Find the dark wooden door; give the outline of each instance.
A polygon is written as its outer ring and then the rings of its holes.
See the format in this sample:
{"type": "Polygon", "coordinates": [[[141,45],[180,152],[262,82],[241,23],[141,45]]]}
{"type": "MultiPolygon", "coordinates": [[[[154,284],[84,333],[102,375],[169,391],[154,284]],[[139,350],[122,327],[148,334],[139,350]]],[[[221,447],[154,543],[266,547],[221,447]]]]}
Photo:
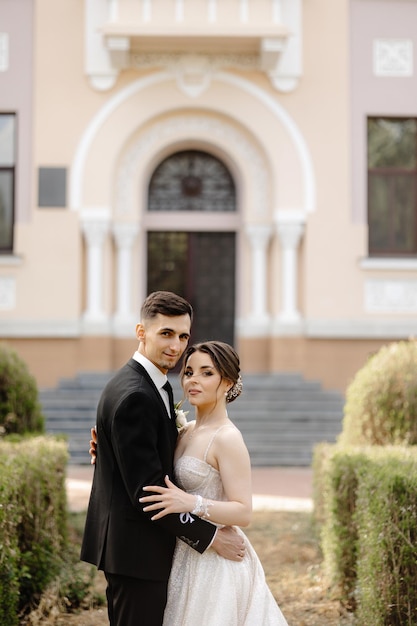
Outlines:
{"type": "Polygon", "coordinates": [[[191,341],[195,342],[211,339],[217,339],[234,344],[235,298],[235,260],[236,256],[235,233],[229,232],[148,232],[147,274],[148,278],[147,291],[164,290],[173,291],[186,298],[192,305],[195,313],[191,341]]]}

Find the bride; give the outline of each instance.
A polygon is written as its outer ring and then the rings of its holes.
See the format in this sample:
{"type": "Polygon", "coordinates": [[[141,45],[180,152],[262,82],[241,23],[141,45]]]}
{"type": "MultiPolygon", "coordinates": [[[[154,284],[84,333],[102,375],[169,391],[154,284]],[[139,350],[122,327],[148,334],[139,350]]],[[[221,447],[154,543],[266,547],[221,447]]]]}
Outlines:
{"type": "MultiPolygon", "coordinates": [[[[152,485],[145,488],[151,495],[141,498],[141,502],[146,504],[145,511],[156,511],[151,519],[156,520],[168,514],[179,513],[186,519],[190,513],[200,516],[219,526],[234,525],[238,527],[249,525],[251,517],[251,468],[249,454],[241,434],[228,417],[225,403],[233,401],[242,390],[238,355],[230,345],[216,341],[210,341],[188,347],[180,376],[185,396],[195,408],[195,420],[187,423],[181,428],[175,455],[175,485],[169,477],[165,478],[166,487],[152,485]]],[[[194,626],[199,623],[203,626],[288,626],[266,583],[263,568],[250,542],[239,528],[245,539],[246,548],[239,562],[223,559],[211,548],[200,555],[183,541],[177,540],[168,589],[168,599],[163,622],[164,626],[194,626]]]]}

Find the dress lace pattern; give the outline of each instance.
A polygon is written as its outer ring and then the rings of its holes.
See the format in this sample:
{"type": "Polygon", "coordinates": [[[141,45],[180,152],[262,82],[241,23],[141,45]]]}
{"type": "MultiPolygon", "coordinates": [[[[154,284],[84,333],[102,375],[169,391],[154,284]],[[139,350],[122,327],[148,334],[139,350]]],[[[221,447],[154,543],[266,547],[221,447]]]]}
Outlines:
{"type": "MultiPolygon", "coordinates": [[[[239,562],[230,561],[220,557],[211,547],[201,555],[179,539],[177,542],[168,589],[168,600],[165,612],[163,626],[194,626],[198,624],[204,626],[288,626],[266,583],[263,568],[251,544],[242,531],[238,529],[245,538],[246,550],[244,559],[239,562]]],[[[203,460],[185,455],[178,459],[175,468],[176,479],[179,486],[190,493],[199,494],[206,498],[217,500],[226,500],[219,472],[206,462],[206,457],[214,436],[208,446],[203,460]]]]}

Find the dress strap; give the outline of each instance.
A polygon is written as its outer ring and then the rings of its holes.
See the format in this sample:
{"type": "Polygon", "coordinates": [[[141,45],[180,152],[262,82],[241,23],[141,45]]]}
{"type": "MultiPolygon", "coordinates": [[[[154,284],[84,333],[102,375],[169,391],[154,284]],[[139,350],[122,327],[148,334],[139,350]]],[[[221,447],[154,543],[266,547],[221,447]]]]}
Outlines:
{"type": "Polygon", "coordinates": [[[213,442],[219,431],[226,427],[230,427],[232,425],[228,424],[224,424],[217,429],[212,436],[209,442],[204,455],[204,462],[207,462],[207,456],[210,448],[213,442]]]}

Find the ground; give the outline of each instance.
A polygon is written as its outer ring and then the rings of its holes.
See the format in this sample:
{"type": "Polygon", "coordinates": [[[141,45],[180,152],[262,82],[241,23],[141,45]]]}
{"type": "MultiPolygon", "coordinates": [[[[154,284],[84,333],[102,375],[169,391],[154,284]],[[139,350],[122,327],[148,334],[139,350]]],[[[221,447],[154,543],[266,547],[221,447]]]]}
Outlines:
{"type": "MultiPolygon", "coordinates": [[[[246,531],[263,564],[268,583],[290,626],[345,626],[354,624],[352,615],[346,613],[329,591],[323,571],[320,550],[313,529],[310,513],[274,511],[270,512],[254,512],[252,524],[246,531]]],[[[76,614],[57,615],[53,618],[31,621],[36,624],[63,626],[108,626],[106,607],[88,608],[76,614]]],[[[105,585],[102,574],[98,573],[94,583],[97,592],[103,596],[105,585]]]]}

